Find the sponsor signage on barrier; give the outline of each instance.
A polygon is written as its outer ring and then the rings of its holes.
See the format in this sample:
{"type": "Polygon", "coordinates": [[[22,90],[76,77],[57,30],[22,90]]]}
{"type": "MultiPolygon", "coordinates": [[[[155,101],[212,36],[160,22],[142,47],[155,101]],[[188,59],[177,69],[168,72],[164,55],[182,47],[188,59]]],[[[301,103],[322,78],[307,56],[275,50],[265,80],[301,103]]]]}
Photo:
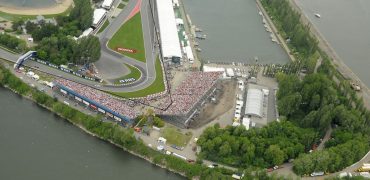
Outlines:
{"type": "Polygon", "coordinates": [[[127,78],[129,79],[124,79],[118,81],[121,83],[127,83],[132,82],[136,80],[135,78],[127,78]]]}
{"type": "Polygon", "coordinates": [[[83,100],[83,103],[87,105],[89,105],[89,103],[87,101],[83,100]]]}
{"type": "Polygon", "coordinates": [[[120,122],[121,122],[121,118],[114,116],[114,119],[120,122]]]}
{"type": "Polygon", "coordinates": [[[75,99],[80,102],[82,102],[82,99],[76,96],[75,95],[75,99]]]}
{"type": "Polygon", "coordinates": [[[98,111],[104,114],[105,112],[106,111],[100,108],[98,108],[98,111]]]}
{"type": "Polygon", "coordinates": [[[59,90],[64,94],[68,94],[66,93],[68,92],[62,89],[59,90]]]}
{"type": "Polygon", "coordinates": [[[98,78],[92,78],[81,74],[73,71],[69,69],[61,67],[62,66],[58,66],[48,62],[38,59],[36,61],[42,64],[44,64],[54,68],[59,69],[67,73],[69,73],[75,75],[79,77],[93,81],[99,82],[102,81],[98,78]]]}
{"type": "Polygon", "coordinates": [[[113,115],[111,113],[107,112],[106,115],[112,118],[113,118],[113,115]]]}
{"type": "Polygon", "coordinates": [[[135,53],[138,51],[134,49],[125,48],[119,47],[115,49],[118,49],[116,50],[122,52],[135,53]]]}
{"type": "Polygon", "coordinates": [[[95,105],[91,104],[90,103],[90,107],[95,110],[97,110],[97,107],[95,105]]]}

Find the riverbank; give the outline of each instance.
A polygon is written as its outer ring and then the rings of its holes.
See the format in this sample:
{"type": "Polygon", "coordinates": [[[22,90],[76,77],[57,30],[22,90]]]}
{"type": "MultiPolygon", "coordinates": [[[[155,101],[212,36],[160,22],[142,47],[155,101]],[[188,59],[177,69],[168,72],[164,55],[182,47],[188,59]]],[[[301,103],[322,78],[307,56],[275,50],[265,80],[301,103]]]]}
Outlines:
{"type": "Polygon", "coordinates": [[[73,0],[60,0],[60,2],[55,5],[50,7],[32,8],[23,7],[5,6],[0,6],[0,11],[6,13],[16,15],[46,15],[59,14],[64,12],[73,5],[73,0]]]}
{"type": "Polygon", "coordinates": [[[102,116],[94,117],[83,113],[61,102],[49,95],[39,91],[35,88],[32,88],[27,84],[21,80],[10,70],[11,66],[7,69],[0,65],[0,85],[1,85],[19,95],[34,102],[44,108],[54,113],[89,134],[102,140],[109,142],[118,147],[159,167],[163,168],[187,178],[200,178],[201,176],[205,176],[204,173],[220,173],[220,171],[225,174],[230,175],[232,172],[228,170],[220,169],[209,169],[200,163],[193,163],[193,164],[173,156],[164,154],[145,145],[134,133],[132,129],[122,127],[115,123],[111,122],[101,122],[102,116]]]}
{"type": "Polygon", "coordinates": [[[345,79],[349,79],[359,84],[360,85],[362,90],[357,94],[364,99],[364,104],[366,108],[370,110],[370,89],[363,82],[342,60],[328,42],[325,38],[319,31],[317,27],[311,22],[307,16],[303,11],[303,9],[294,1],[296,0],[288,0],[288,1],[293,9],[301,14],[301,20],[303,24],[307,24],[309,25],[311,34],[317,38],[319,40],[318,43],[319,48],[325,52],[331,59],[333,64],[336,69],[345,79]]]}

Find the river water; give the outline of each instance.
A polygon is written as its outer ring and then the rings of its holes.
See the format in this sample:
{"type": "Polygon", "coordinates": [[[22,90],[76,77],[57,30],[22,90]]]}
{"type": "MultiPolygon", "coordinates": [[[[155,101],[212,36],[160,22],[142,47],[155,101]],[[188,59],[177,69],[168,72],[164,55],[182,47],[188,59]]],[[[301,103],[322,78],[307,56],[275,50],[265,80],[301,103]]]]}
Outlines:
{"type": "Polygon", "coordinates": [[[38,106],[32,102],[22,98],[8,90],[0,87],[0,179],[19,180],[23,179],[54,180],[100,180],[105,179],[114,180],[131,179],[172,180],[183,179],[183,178],[166,170],[159,168],[112,145],[89,135],[62,119],[57,117],[52,113],[38,106]]]}
{"type": "Polygon", "coordinates": [[[0,6],[5,6],[30,8],[48,7],[58,4],[56,2],[58,1],[54,0],[0,0],[0,6]]]}
{"type": "Polygon", "coordinates": [[[370,88],[369,68],[370,69],[370,0],[296,0],[297,4],[303,9],[305,14],[309,17],[310,21],[314,24],[347,66],[370,88]],[[314,17],[314,13],[320,13],[321,18],[314,17]]]}
{"type": "Polygon", "coordinates": [[[262,17],[259,15],[255,0],[181,0],[184,4],[187,13],[190,17],[193,24],[202,29],[207,36],[207,40],[199,40],[201,51],[200,56],[204,61],[219,62],[241,62],[254,63],[254,57],[258,57],[260,63],[278,63],[283,64],[290,61],[283,48],[279,45],[271,41],[270,34],[266,31],[262,21],[262,17]]]}

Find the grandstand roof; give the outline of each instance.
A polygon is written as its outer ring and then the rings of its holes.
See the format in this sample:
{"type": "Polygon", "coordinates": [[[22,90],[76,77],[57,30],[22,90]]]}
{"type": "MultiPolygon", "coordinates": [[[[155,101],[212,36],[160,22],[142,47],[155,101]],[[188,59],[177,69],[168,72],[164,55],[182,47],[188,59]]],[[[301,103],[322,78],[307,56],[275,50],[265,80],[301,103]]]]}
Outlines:
{"type": "Polygon", "coordinates": [[[171,58],[172,57],[182,57],[181,49],[177,30],[175,15],[174,10],[172,4],[172,0],[157,0],[157,11],[158,15],[159,23],[160,34],[163,57],[171,58]]]}
{"type": "Polygon", "coordinates": [[[99,8],[101,9],[95,9],[93,15],[94,13],[93,18],[93,25],[96,25],[101,21],[102,17],[103,19],[106,13],[106,10],[104,9],[99,8]]]}
{"type": "Polygon", "coordinates": [[[262,117],[263,98],[263,92],[259,89],[254,89],[250,88],[252,89],[248,89],[247,96],[245,112],[245,115],[248,115],[262,117]]]}

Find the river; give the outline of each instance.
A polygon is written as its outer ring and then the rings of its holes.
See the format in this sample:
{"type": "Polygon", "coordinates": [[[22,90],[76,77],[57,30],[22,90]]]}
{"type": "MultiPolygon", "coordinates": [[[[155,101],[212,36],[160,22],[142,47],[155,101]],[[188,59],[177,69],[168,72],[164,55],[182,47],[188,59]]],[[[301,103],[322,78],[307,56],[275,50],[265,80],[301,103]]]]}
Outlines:
{"type": "Polygon", "coordinates": [[[296,0],[297,4],[301,7],[310,20],[317,28],[333,48],[345,64],[370,88],[369,68],[370,70],[370,1],[368,0],[296,0]],[[316,18],[313,13],[319,13],[322,18],[316,18]]]}
{"type": "Polygon", "coordinates": [[[258,63],[276,63],[283,64],[289,62],[289,58],[281,46],[271,41],[270,34],[266,31],[262,21],[262,17],[259,15],[255,0],[181,0],[184,4],[187,13],[190,17],[193,24],[202,29],[207,36],[207,39],[198,41],[202,50],[200,56],[204,61],[219,62],[241,62],[254,63],[254,57],[258,57],[258,63]]]}
{"type": "Polygon", "coordinates": [[[78,128],[48,111],[38,106],[34,103],[19,96],[6,89],[0,87],[0,179],[9,179],[16,180],[20,179],[59,180],[98,180],[107,179],[111,180],[134,179],[140,179],[163,180],[168,179],[175,180],[184,178],[161,168],[157,167],[110,144],[89,135],[78,128]]]}
{"type": "Polygon", "coordinates": [[[56,2],[58,1],[54,0],[0,0],[0,6],[6,6],[17,7],[28,8],[32,8],[49,7],[57,4],[56,2]]]}

